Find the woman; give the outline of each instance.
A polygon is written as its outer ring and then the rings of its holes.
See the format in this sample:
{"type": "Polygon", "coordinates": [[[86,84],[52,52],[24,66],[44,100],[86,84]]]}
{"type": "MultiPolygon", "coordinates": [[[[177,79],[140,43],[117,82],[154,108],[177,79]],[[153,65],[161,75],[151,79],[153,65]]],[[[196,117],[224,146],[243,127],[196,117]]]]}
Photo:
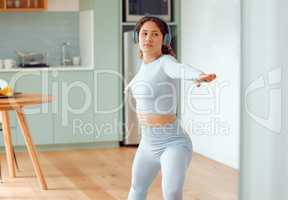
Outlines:
{"type": "Polygon", "coordinates": [[[142,137],[133,162],[131,187],[128,197],[129,200],[146,200],[147,190],[160,169],[162,174],[162,189],[165,200],[181,200],[186,171],[191,160],[192,152],[192,143],[188,134],[181,128],[180,123],[176,116],[176,90],[175,79],[186,79],[195,81],[199,87],[201,82],[210,82],[216,78],[216,74],[205,74],[189,65],[181,64],[175,60],[173,51],[170,46],[171,39],[171,35],[169,27],[165,22],[156,17],[146,16],[139,21],[136,25],[134,35],[135,42],[139,43],[140,52],[140,56],[143,62],[139,71],[127,87],[132,93],[136,101],[136,111],[141,129],[142,137]]]}

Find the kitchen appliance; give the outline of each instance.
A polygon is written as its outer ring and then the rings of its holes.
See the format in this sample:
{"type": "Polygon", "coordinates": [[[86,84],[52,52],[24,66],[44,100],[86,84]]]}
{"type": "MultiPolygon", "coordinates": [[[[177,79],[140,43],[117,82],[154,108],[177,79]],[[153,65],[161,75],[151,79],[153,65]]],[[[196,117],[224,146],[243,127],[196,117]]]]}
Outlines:
{"type": "Polygon", "coordinates": [[[152,15],[161,18],[167,22],[171,21],[171,0],[126,0],[126,8],[125,6],[126,14],[126,21],[129,22],[133,21],[137,21],[141,18],[146,15],[152,15]]]}
{"type": "Polygon", "coordinates": [[[48,54],[46,53],[38,53],[32,52],[34,53],[29,53],[18,50],[16,50],[16,53],[18,58],[19,64],[18,66],[21,67],[25,68],[26,67],[47,67],[49,66],[47,60],[48,54]]]}
{"type": "MultiPolygon", "coordinates": [[[[135,99],[132,96],[131,91],[130,93],[128,89],[127,93],[126,91],[124,97],[125,102],[124,109],[124,116],[125,124],[124,137],[123,144],[126,145],[138,145],[141,138],[141,131],[138,125],[138,120],[137,120],[135,99]]],[[[124,73],[125,83],[124,87],[126,88],[127,84],[131,81],[139,69],[140,65],[141,65],[141,61],[138,55],[139,49],[138,50],[138,45],[134,43],[133,38],[133,31],[126,31],[128,32],[124,32],[124,73]]]]}

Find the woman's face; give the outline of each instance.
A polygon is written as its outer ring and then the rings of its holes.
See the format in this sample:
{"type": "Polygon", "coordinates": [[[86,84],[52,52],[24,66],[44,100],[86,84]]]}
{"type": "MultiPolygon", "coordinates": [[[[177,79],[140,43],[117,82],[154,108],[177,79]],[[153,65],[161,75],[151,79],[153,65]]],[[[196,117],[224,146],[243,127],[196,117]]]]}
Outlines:
{"type": "Polygon", "coordinates": [[[140,49],[143,53],[143,54],[147,53],[149,54],[153,54],[157,55],[162,54],[163,36],[160,30],[156,24],[157,23],[155,23],[151,21],[148,21],[144,23],[139,32],[139,45],[140,49]]]}

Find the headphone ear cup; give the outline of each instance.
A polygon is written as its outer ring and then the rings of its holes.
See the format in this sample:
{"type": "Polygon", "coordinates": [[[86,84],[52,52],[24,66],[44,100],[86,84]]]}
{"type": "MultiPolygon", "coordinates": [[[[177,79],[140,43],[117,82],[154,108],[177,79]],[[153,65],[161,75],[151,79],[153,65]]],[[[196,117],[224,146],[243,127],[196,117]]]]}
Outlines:
{"type": "Polygon", "coordinates": [[[139,38],[138,33],[139,32],[135,31],[133,33],[133,39],[135,43],[138,43],[139,42],[139,38]]]}
{"type": "Polygon", "coordinates": [[[163,45],[168,46],[166,45],[170,45],[171,39],[170,35],[169,34],[165,34],[163,42],[163,45]]]}

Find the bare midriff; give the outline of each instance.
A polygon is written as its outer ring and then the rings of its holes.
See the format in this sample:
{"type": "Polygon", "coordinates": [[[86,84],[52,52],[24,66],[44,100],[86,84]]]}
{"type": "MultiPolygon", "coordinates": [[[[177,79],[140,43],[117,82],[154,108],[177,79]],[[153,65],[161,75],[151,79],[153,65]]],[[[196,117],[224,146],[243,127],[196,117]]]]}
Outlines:
{"type": "Polygon", "coordinates": [[[141,113],[137,113],[139,123],[142,125],[151,126],[161,126],[171,124],[175,122],[176,120],[176,115],[174,114],[153,114],[141,113]]]}

